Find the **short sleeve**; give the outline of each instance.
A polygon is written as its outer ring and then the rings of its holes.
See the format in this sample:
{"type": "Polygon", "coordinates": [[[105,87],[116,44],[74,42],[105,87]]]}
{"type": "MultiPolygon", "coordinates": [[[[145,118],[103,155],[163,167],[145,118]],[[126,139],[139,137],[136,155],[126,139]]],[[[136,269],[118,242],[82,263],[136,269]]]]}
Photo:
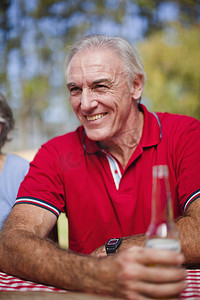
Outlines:
{"type": "Polygon", "coordinates": [[[200,123],[197,119],[189,118],[187,120],[187,125],[184,130],[180,134],[178,142],[176,146],[176,171],[178,188],[179,200],[181,206],[184,212],[192,202],[196,199],[200,197],[200,123]]]}
{"type": "Polygon", "coordinates": [[[60,212],[64,212],[65,204],[64,195],[64,191],[62,174],[62,170],[59,158],[59,148],[54,146],[52,143],[49,142],[43,145],[36,155],[34,159],[30,164],[29,172],[22,183],[20,187],[15,205],[22,203],[30,204],[39,206],[52,212],[58,217],[60,212]]]}

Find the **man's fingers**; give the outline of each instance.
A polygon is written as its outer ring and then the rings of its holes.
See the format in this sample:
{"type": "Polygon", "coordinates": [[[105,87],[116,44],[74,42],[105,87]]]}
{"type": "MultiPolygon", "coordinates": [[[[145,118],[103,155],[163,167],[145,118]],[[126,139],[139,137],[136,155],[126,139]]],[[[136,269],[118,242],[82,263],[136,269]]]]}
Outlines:
{"type": "Polygon", "coordinates": [[[184,262],[184,258],[182,254],[179,254],[168,251],[149,249],[138,247],[132,247],[132,248],[119,252],[113,259],[117,260],[119,265],[118,282],[120,286],[120,292],[125,293],[125,297],[129,299],[135,299],[133,294],[142,295],[143,299],[167,298],[172,297],[175,299],[179,297],[178,295],[185,289],[187,285],[184,280],[187,274],[184,268],[179,267],[177,266],[184,262]]]}
{"type": "Polygon", "coordinates": [[[183,281],[186,277],[187,273],[186,273],[185,269],[177,267],[178,268],[155,265],[157,266],[143,266],[139,264],[129,264],[123,270],[122,276],[126,277],[127,279],[131,278],[134,279],[138,279],[147,282],[147,281],[153,283],[163,283],[174,282],[183,281]]]}
{"type": "Polygon", "coordinates": [[[134,294],[142,295],[148,299],[168,299],[172,297],[175,299],[177,298],[178,299],[180,294],[181,294],[186,287],[188,285],[184,282],[171,283],[163,284],[156,284],[144,282],[139,281],[141,282],[137,282],[137,287],[134,283],[132,287],[131,285],[131,281],[130,284],[128,288],[126,288],[127,293],[129,293],[129,295],[134,294]]]}
{"type": "Polygon", "coordinates": [[[135,266],[130,266],[124,270],[125,272],[118,278],[121,286],[121,290],[125,291],[131,295],[131,293],[135,293],[151,299],[164,297],[168,298],[172,296],[175,298],[182,292],[183,292],[187,285],[185,281],[184,281],[186,274],[185,270],[181,268],[152,267],[142,266],[139,264],[135,264],[135,266]]]}
{"type": "Polygon", "coordinates": [[[138,263],[152,265],[158,264],[169,265],[179,265],[183,264],[185,260],[183,254],[179,253],[176,253],[172,251],[163,250],[155,249],[149,249],[141,247],[132,247],[126,250],[130,253],[128,254],[127,252],[127,259],[131,259],[130,260],[134,257],[135,258],[133,259],[138,261],[138,263]]]}

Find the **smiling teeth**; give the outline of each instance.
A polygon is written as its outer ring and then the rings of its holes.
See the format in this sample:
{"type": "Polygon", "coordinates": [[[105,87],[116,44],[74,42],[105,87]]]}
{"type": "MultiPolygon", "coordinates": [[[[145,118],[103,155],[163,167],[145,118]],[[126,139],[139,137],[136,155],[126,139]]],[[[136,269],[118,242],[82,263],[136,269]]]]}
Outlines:
{"type": "Polygon", "coordinates": [[[98,115],[88,116],[86,117],[88,121],[92,121],[97,120],[103,117],[105,114],[96,114],[98,115]]]}

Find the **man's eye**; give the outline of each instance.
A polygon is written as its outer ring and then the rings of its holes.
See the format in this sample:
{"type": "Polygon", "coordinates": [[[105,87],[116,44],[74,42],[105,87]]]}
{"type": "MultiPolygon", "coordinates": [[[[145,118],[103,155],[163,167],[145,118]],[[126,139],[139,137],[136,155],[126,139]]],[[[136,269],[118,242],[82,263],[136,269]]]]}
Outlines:
{"type": "Polygon", "coordinates": [[[94,89],[96,89],[98,91],[104,91],[108,89],[108,86],[101,84],[97,84],[99,85],[96,85],[94,89]]]}
{"type": "Polygon", "coordinates": [[[71,87],[70,89],[70,93],[71,95],[75,95],[80,92],[81,89],[78,87],[71,87]]]}

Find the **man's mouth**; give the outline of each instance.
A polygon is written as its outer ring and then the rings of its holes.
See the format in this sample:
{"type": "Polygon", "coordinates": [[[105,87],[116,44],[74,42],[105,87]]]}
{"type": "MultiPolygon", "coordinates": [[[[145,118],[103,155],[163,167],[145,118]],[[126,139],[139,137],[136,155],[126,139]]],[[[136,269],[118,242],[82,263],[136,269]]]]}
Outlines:
{"type": "Polygon", "coordinates": [[[92,121],[100,119],[106,115],[108,113],[100,113],[102,114],[98,114],[90,116],[86,116],[86,118],[88,121],[92,121]]]}

